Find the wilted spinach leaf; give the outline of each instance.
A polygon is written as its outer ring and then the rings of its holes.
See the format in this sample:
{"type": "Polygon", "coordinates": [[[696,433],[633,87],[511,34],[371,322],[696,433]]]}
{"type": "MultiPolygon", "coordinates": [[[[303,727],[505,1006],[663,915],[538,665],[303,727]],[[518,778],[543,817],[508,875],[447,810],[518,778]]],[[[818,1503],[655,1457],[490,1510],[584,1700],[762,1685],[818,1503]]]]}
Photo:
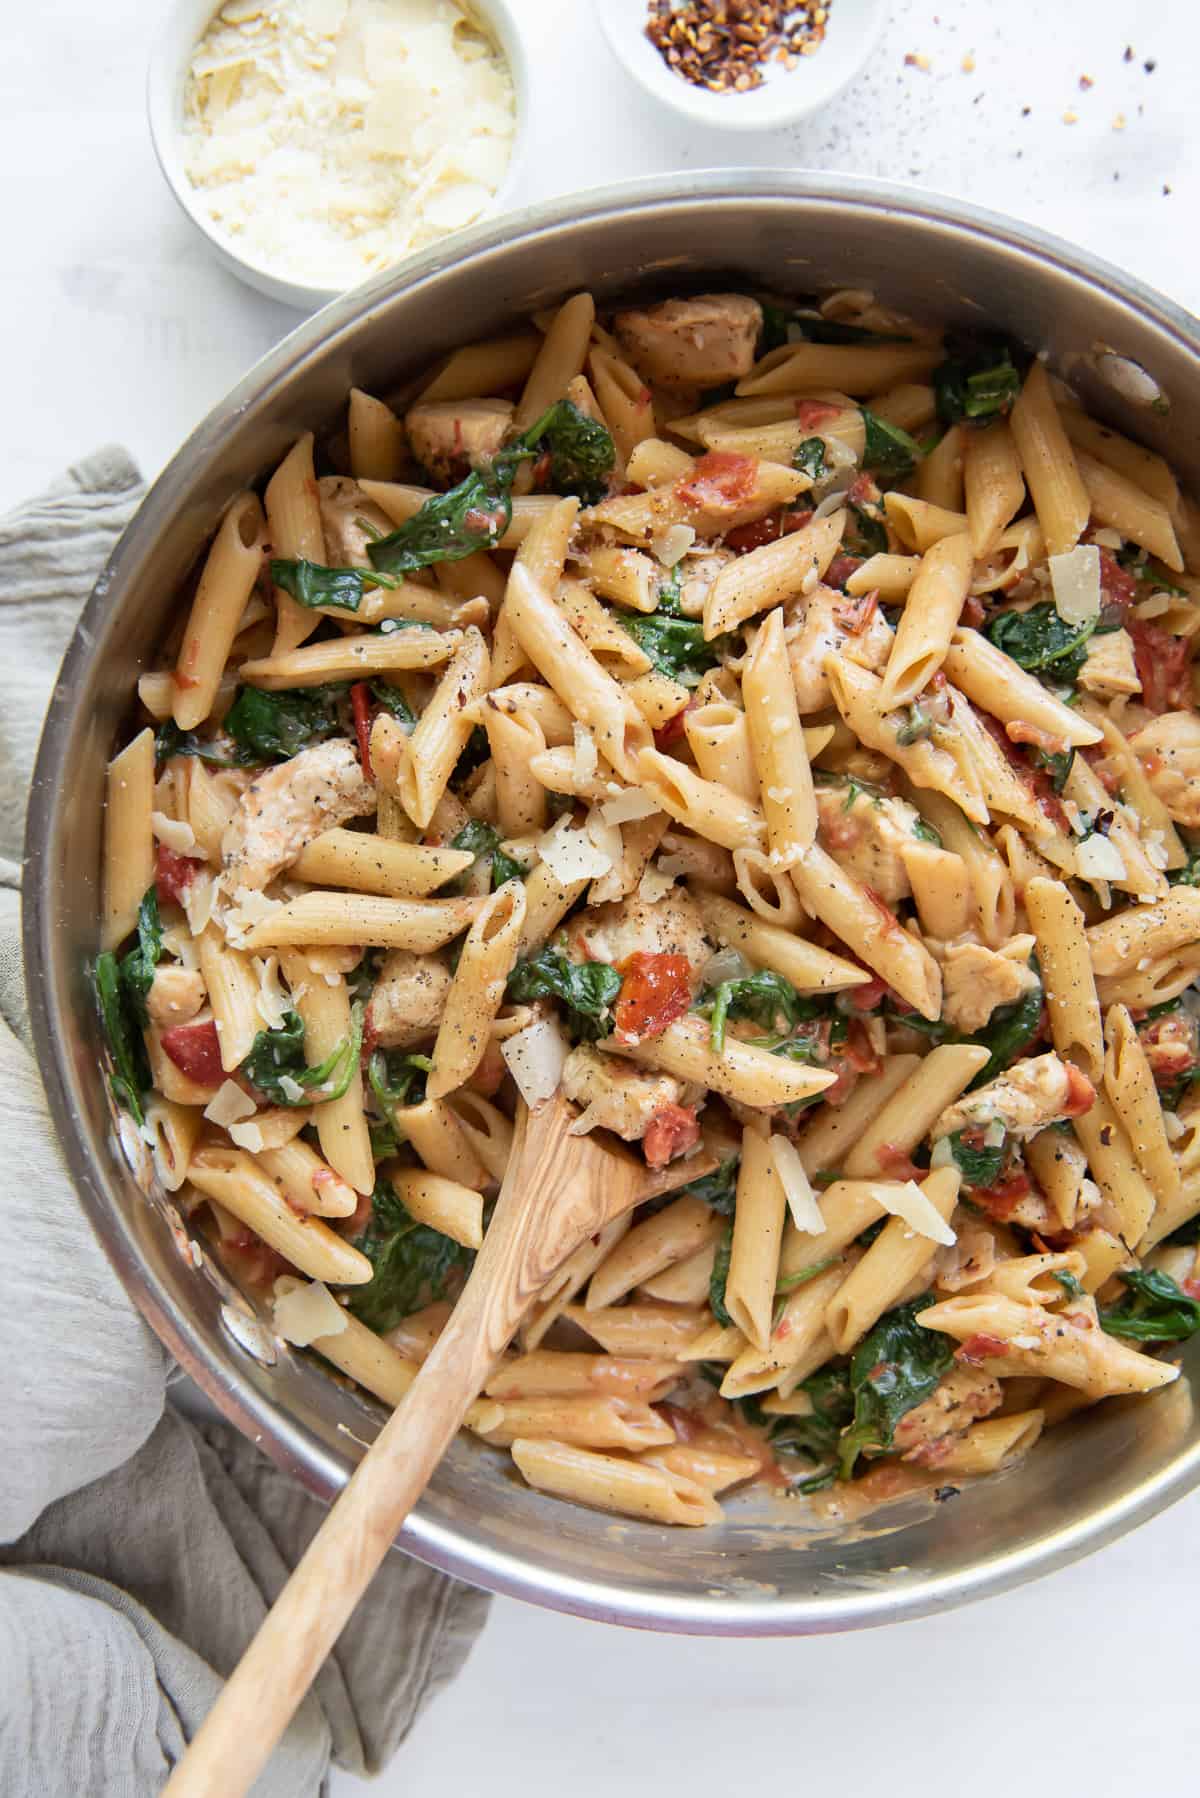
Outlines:
{"type": "Polygon", "coordinates": [[[842,1434],[838,1449],[840,1478],[851,1479],[858,1457],[865,1451],[884,1452],[892,1446],[896,1427],[907,1413],[928,1398],[953,1363],[954,1343],[948,1336],[921,1327],[915,1318],[932,1300],[928,1294],[886,1312],[853,1352],[848,1378],[854,1401],[854,1420],[842,1434]]]}
{"type": "Polygon", "coordinates": [[[576,494],[587,504],[595,503],[604,497],[615,461],[615,447],[610,433],[602,423],[590,418],[565,397],[551,407],[525,435],[524,440],[536,450],[544,447],[550,454],[550,483],[552,491],[559,494],[576,494]]]}
{"type": "Polygon", "coordinates": [[[248,761],[286,761],[306,748],[341,733],[337,704],[346,688],[340,684],[327,684],[320,687],[271,692],[243,685],[225,719],[224,731],[237,743],[248,761]]]}
{"type": "Polygon", "coordinates": [[[367,586],[391,586],[397,584],[391,577],[372,570],[352,567],[329,567],[301,559],[271,559],[270,566],[271,580],[300,604],[308,608],[333,608],[352,613],[358,613],[367,586]]]}
{"type": "Polygon", "coordinates": [[[609,1034],[613,1027],[611,1011],[620,993],[622,979],[616,968],[601,962],[574,963],[562,952],[546,947],[532,957],[517,961],[507,982],[506,997],[511,1001],[520,1003],[553,996],[562,1001],[568,1010],[568,1024],[582,1037],[593,1040],[609,1034]]]}
{"type": "Polygon", "coordinates": [[[690,620],[661,609],[651,614],[623,614],[619,621],[639,645],[658,671],[688,688],[696,686],[704,673],[719,663],[721,640],[705,641],[701,620],[690,620]]]}
{"type": "Polygon", "coordinates": [[[813,436],[802,441],[793,453],[793,465],[796,470],[808,475],[814,482],[820,480],[827,472],[824,440],[819,436],[813,436]]]}
{"type": "Polygon", "coordinates": [[[710,1307],[716,1320],[725,1328],[733,1327],[733,1320],[726,1307],[725,1301],[727,1280],[731,1262],[733,1227],[731,1222],[724,1229],[718,1243],[710,1281],[709,1297],[710,1307]]]}
{"type": "Polygon", "coordinates": [[[360,1004],[351,1007],[351,1031],[320,1064],[309,1068],[305,1060],[305,1027],[298,1013],[289,1009],[282,1024],[275,1029],[259,1032],[246,1059],[240,1065],[239,1072],[272,1103],[283,1107],[309,1105],[343,1097],[358,1066],[362,1043],[363,1015],[360,1004]],[[288,1096],[291,1087],[303,1089],[299,1096],[288,1096]]]}
{"type": "Polygon", "coordinates": [[[1172,1278],[1159,1270],[1121,1270],[1119,1277],[1128,1290],[1116,1304],[1099,1312],[1100,1325],[1108,1334],[1140,1341],[1167,1342],[1187,1339],[1200,1328],[1200,1303],[1186,1294],[1172,1278]]]}
{"type": "Polygon", "coordinates": [[[345,1288],[350,1312],[375,1332],[384,1333],[423,1306],[443,1298],[471,1266],[472,1253],[439,1232],[413,1219],[388,1182],[380,1181],[374,1189],[370,1220],[353,1244],[371,1261],[375,1273],[367,1284],[345,1288]]]}
{"type": "Polygon", "coordinates": [[[998,1178],[1004,1165],[1007,1153],[1007,1144],[990,1145],[963,1141],[967,1132],[957,1130],[947,1138],[955,1164],[958,1168],[967,1187],[984,1188],[993,1185],[998,1178]]]}
{"type": "Polygon", "coordinates": [[[701,1199],[720,1215],[732,1216],[735,1206],[737,1181],[740,1162],[737,1156],[728,1159],[709,1174],[701,1177],[682,1188],[680,1196],[690,1194],[701,1199]]]}
{"type": "Polygon", "coordinates": [[[985,626],[985,636],[1024,669],[1037,673],[1054,686],[1074,687],[1087,654],[1087,644],[1095,629],[1095,619],[1074,624],[1062,619],[1052,604],[1043,601],[1023,612],[1011,611],[998,614],[985,626]]]}
{"type": "Polygon", "coordinates": [[[921,450],[909,433],[872,412],[863,406],[861,412],[864,425],[864,450],[862,464],[864,470],[890,480],[901,480],[921,461],[921,450]]]}
{"type": "Polygon", "coordinates": [[[932,378],[939,418],[947,427],[956,423],[987,424],[1008,413],[1020,391],[1021,377],[1011,344],[1002,337],[959,333],[948,340],[949,358],[935,369],[932,378]]]}

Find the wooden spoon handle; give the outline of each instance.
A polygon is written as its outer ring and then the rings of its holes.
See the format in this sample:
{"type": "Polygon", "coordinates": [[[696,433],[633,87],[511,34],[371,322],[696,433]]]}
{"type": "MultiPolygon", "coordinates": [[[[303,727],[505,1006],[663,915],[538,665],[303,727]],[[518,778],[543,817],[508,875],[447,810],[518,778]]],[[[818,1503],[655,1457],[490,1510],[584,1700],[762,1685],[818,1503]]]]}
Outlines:
{"type": "Polygon", "coordinates": [[[236,1798],[247,1792],[269,1757],[391,1545],[398,1530],[422,1492],[494,1364],[495,1350],[487,1345],[486,1292],[478,1283],[474,1295],[467,1291],[406,1396],[385,1425],[319,1529],[164,1788],[164,1798],[236,1798]]]}

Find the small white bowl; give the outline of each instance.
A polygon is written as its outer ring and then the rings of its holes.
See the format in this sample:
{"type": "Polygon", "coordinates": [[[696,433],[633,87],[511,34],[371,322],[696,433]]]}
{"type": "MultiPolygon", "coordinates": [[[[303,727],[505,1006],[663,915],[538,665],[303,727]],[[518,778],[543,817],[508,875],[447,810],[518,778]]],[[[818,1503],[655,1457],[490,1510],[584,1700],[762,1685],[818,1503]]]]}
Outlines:
{"type": "MultiPolygon", "coordinates": [[[[348,290],[344,284],[316,285],[298,281],[247,254],[235,236],[227,232],[206,213],[203,191],[192,186],[184,166],[183,143],[185,90],[192,54],[223,0],[175,0],[152,52],[147,75],[147,104],[151,137],[159,166],[179,206],[228,269],[257,291],[304,312],[313,312],[348,290]]],[[[457,0],[464,14],[473,15],[500,47],[509,65],[514,88],[515,124],[511,155],[505,176],[492,201],[474,224],[505,210],[513,190],[524,145],[528,95],[528,68],[524,45],[509,0],[457,0]]]]}
{"type": "Polygon", "coordinates": [[[773,60],[764,66],[764,84],[741,93],[715,93],[693,84],[674,71],[645,34],[650,11],[646,0],[593,0],[594,11],[614,54],[649,95],[700,125],[738,130],[767,130],[791,124],[829,102],[854,77],[873,51],[886,23],[887,0],[830,0],[826,37],[815,54],[798,58],[791,71],[773,60]]]}

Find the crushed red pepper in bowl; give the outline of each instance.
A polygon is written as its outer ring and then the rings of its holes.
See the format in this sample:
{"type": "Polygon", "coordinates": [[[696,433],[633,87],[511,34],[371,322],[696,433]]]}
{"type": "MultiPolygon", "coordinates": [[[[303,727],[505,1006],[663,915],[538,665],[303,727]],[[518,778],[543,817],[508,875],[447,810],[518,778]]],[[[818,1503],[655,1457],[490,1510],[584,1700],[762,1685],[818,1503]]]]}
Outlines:
{"type": "Polygon", "coordinates": [[[739,93],[758,88],[764,83],[766,66],[773,60],[786,69],[794,68],[799,58],[813,54],[824,40],[831,0],[806,0],[800,4],[785,4],[778,0],[682,0],[650,0],[646,35],[672,69],[690,83],[716,93],[739,93]]]}

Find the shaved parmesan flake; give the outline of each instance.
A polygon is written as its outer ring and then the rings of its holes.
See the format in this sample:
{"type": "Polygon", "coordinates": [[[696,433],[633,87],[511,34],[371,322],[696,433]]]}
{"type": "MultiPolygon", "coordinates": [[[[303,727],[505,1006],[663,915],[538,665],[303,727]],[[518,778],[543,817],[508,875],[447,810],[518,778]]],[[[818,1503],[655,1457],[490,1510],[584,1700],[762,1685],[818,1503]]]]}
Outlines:
{"type": "Polygon", "coordinates": [[[228,1134],[235,1145],[255,1154],[264,1148],[263,1134],[257,1123],[250,1121],[235,1123],[229,1126],[228,1134]]]}
{"type": "Polygon", "coordinates": [[[232,902],[221,919],[227,941],[232,947],[240,946],[246,933],[259,924],[266,921],[280,908],[281,902],[258,890],[239,886],[232,895],[232,902]]]}
{"type": "Polygon", "coordinates": [[[276,1029],[284,1024],[291,1002],[280,983],[278,956],[272,955],[265,958],[258,956],[252,956],[252,965],[259,982],[259,991],[256,997],[256,1010],[268,1029],[276,1029]]]}
{"type": "Polygon", "coordinates": [[[298,1347],[306,1347],[322,1338],[343,1333],[347,1326],[346,1314],[322,1282],[305,1283],[289,1278],[275,1281],[273,1308],[275,1330],[284,1340],[298,1347]]]}
{"type": "Polygon", "coordinates": [[[815,523],[831,515],[844,507],[846,502],[846,490],[851,483],[847,480],[843,485],[836,490],[829,493],[821,500],[814,510],[811,522],[815,523]]]}
{"type": "Polygon", "coordinates": [[[586,829],[573,830],[569,816],[563,815],[553,827],[539,838],[537,846],[542,860],[560,885],[569,886],[579,881],[597,878],[611,870],[613,858],[598,848],[586,829]]]}
{"type": "Polygon", "coordinates": [[[304,1087],[292,1077],[287,1075],[280,1075],[278,1082],[281,1093],[290,1103],[295,1104],[303,1101],[306,1095],[304,1087]]]}
{"type": "Polygon", "coordinates": [[[189,929],[193,937],[200,937],[212,918],[217,892],[217,883],[211,876],[197,875],[189,884],[183,896],[183,906],[188,922],[189,929]]]}
{"type": "Polygon", "coordinates": [[[501,1053],[527,1106],[533,1107],[552,1095],[558,1088],[567,1052],[567,1045],[558,1027],[552,1020],[545,1018],[536,1021],[501,1043],[501,1053]]]}
{"type": "Polygon", "coordinates": [[[674,524],[658,534],[651,541],[651,547],[657,562],[669,569],[674,567],[691,548],[696,539],[696,533],[693,527],[682,524],[674,524]]]}
{"type": "Polygon", "coordinates": [[[889,1215],[901,1217],[914,1232],[946,1246],[952,1245],[958,1240],[955,1233],[914,1181],[903,1182],[871,1182],[871,1194],[889,1215]]]}
{"type": "Polygon", "coordinates": [[[1103,527],[1093,531],[1091,540],[1099,546],[1115,552],[1123,548],[1124,540],[1116,530],[1110,527],[1103,527]]]}
{"type": "Polygon", "coordinates": [[[957,1165],[954,1157],[953,1146],[948,1135],[938,1139],[933,1148],[930,1158],[930,1166],[931,1170],[957,1165]]]}
{"type": "Polygon", "coordinates": [[[598,759],[594,736],[588,727],[576,721],[573,724],[574,758],[574,776],[580,788],[586,787],[591,781],[597,771],[598,759]]]}
{"type": "Polygon", "coordinates": [[[1187,1133],[1187,1127],[1177,1113],[1173,1111],[1163,1111],[1163,1118],[1164,1131],[1169,1142],[1176,1142],[1187,1133]]]}
{"type": "Polygon", "coordinates": [[[172,819],[162,812],[156,810],[151,813],[152,828],[154,836],[173,852],[182,855],[195,848],[196,839],[191,825],[185,821],[172,819]]]}
{"type": "Polygon", "coordinates": [[[810,1235],[820,1235],[825,1227],[820,1207],[795,1146],[789,1139],[780,1135],[771,1135],[768,1145],[776,1172],[784,1189],[790,1213],[797,1230],[810,1235]]]}
{"type": "Polygon", "coordinates": [[[622,857],[624,847],[622,837],[618,827],[604,819],[601,810],[594,806],[588,813],[584,827],[590,840],[598,852],[607,856],[612,865],[622,857]]]}
{"type": "Polygon", "coordinates": [[[600,814],[606,823],[614,825],[637,821],[654,815],[660,808],[651,796],[642,789],[632,787],[621,791],[613,798],[605,801],[599,806],[600,814]]]}
{"type": "Polygon", "coordinates": [[[1068,623],[1079,624],[1098,618],[1101,607],[1100,550],[1093,544],[1081,544],[1069,552],[1048,558],[1056,612],[1068,623]]]}
{"type": "Polygon", "coordinates": [[[639,898],[647,903],[656,903],[665,897],[674,887],[674,877],[659,864],[648,863],[643,872],[638,884],[637,893],[639,898]]]}
{"type": "Polygon", "coordinates": [[[1015,1348],[1028,1351],[1037,1349],[1042,1346],[1039,1336],[1028,1334],[1022,1334],[1011,1339],[1011,1345],[1015,1348]]]}
{"type": "Polygon", "coordinates": [[[254,1115],[257,1109],[254,1101],[234,1081],[226,1079],[203,1112],[205,1118],[225,1129],[238,1122],[254,1115]]]}
{"type": "Polygon", "coordinates": [[[1076,872],[1080,877],[1091,880],[1124,880],[1127,876],[1126,866],[1117,845],[1108,837],[1095,833],[1078,845],[1076,851],[1076,872]]]}

